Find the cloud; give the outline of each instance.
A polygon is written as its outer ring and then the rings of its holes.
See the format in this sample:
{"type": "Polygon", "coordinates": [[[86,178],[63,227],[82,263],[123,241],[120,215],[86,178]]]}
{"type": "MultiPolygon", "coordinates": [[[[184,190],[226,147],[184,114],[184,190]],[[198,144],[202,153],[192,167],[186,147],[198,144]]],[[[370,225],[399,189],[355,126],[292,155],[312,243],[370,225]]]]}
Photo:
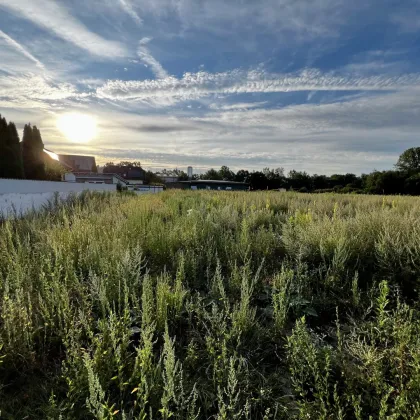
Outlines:
{"type": "Polygon", "coordinates": [[[139,41],[139,46],[137,52],[138,56],[143,62],[149,66],[151,70],[158,79],[164,79],[168,77],[168,73],[166,71],[162,66],[151,54],[146,46],[152,39],[147,37],[143,38],[139,41]]]}
{"type": "Polygon", "coordinates": [[[150,37],[144,37],[139,41],[139,45],[146,45],[154,38],[150,37]]]}
{"type": "Polygon", "coordinates": [[[142,14],[165,19],[169,18],[177,19],[184,30],[197,30],[220,34],[232,33],[236,34],[243,33],[244,29],[250,34],[249,29],[258,29],[258,33],[270,33],[293,35],[289,38],[291,42],[329,36],[336,36],[341,26],[345,25],[352,12],[358,10],[361,14],[366,6],[343,0],[319,0],[311,2],[304,0],[263,0],[259,1],[251,0],[234,0],[230,1],[220,0],[155,0],[139,2],[138,6],[142,14]]]}
{"type": "Polygon", "coordinates": [[[391,22],[398,26],[401,31],[409,33],[413,32],[417,32],[420,28],[420,3],[418,2],[414,5],[418,7],[408,8],[410,7],[404,8],[404,7],[396,12],[391,16],[391,22]]]}
{"type": "Polygon", "coordinates": [[[27,58],[36,64],[36,66],[42,70],[45,70],[44,65],[20,44],[5,33],[4,32],[0,30],[0,38],[1,38],[10,46],[27,58]]]}
{"type": "Polygon", "coordinates": [[[0,8],[5,8],[20,18],[25,18],[38,26],[51,32],[57,36],[78,47],[85,50],[94,55],[106,58],[115,58],[127,56],[127,49],[117,42],[107,40],[92,32],[74,17],[69,12],[61,3],[48,0],[37,0],[36,2],[32,0],[0,0],[0,8]]]}
{"type": "Polygon", "coordinates": [[[233,110],[245,110],[262,107],[267,104],[267,100],[262,102],[252,102],[242,103],[244,102],[224,105],[212,104],[210,106],[211,109],[228,111],[233,110]]]}
{"type": "Polygon", "coordinates": [[[313,91],[309,92],[309,93],[307,97],[307,101],[309,101],[316,95],[317,91],[313,91]]]}
{"type": "Polygon", "coordinates": [[[420,129],[420,120],[416,117],[420,109],[420,89],[415,89],[390,93],[371,95],[360,97],[343,102],[337,102],[322,104],[306,104],[289,106],[278,109],[255,109],[244,112],[231,111],[227,112],[214,112],[202,117],[194,117],[193,119],[199,121],[214,122],[232,128],[232,132],[241,127],[241,131],[255,130],[266,133],[282,131],[293,133],[311,138],[312,134],[337,133],[353,130],[379,130],[388,129],[398,131],[410,131],[415,132],[420,129]]]}
{"type": "Polygon", "coordinates": [[[51,80],[42,76],[29,73],[28,74],[15,76],[7,75],[0,75],[0,103],[2,107],[13,108],[35,108],[48,109],[63,106],[63,100],[74,99],[81,99],[86,98],[88,94],[79,92],[72,84],[66,83],[55,83],[51,80]]]}
{"type": "MultiPolygon", "coordinates": [[[[391,92],[371,92],[362,97],[357,96],[342,102],[294,105],[271,109],[256,108],[218,109],[212,108],[205,113],[198,115],[178,109],[163,113],[142,111],[140,115],[132,112],[129,108],[125,111],[109,107],[92,100],[86,112],[92,113],[99,122],[98,128],[100,133],[96,141],[86,146],[89,150],[78,150],[78,153],[91,153],[97,156],[99,162],[122,159],[138,159],[152,167],[183,167],[189,165],[200,168],[217,167],[226,164],[236,170],[242,168],[257,169],[282,166],[287,169],[306,170],[313,173],[364,172],[392,167],[400,152],[417,144],[420,121],[417,117],[420,109],[420,90],[408,89],[391,92]],[[115,133],[125,141],[120,145],[115,144],[115,133]]],[[[55,133],[53,123],[50,129],[43,128],[42,132],[50,149],[58,153],[75,146],[68,144],[55,133]]]]}
{"type": "Polygon", "coordinates": [[[142,25],[143,21],[142,20],[136,12],[133,7],[133,6],[130,2],[130,0],[118,0],[121,6],[125,11],[128,15],[130,15],[135,22],[139,25],[142,25]]]}
{"type": "Polygon", "coordinates": [[[268,73],[263,70],[255,70],[249,71],[237,70],[220,73],[210,73],[202,71],[197,73],[185,73],[181,79],[171,76],[163,77],[159,80],[128,81],[112,80],[97,89],[97,97],[115,100],[125,100],[132,99],[168,105],[178,101],[193,100],[210,95],[217,94],[266,93],[302,91],[349,91],[353,90],[382,91],[390,91],[420,86],[420,74],[412,74],[391,77],[383,76],[359,77],[336,75],[330,73],[324,74],[317,70],[309,69],[296,74],[278,74],[268,73]]]}
{"type": "Polygon", "coordinates": [[[144,124],[142,125],[138,125],[126,126],[125,128],[132,130],[141,132],[154,133],[166,133],[186,131],[194,131],[198,128],[191,125],[184,124],[170,125],[160,125],[144,124]]]}

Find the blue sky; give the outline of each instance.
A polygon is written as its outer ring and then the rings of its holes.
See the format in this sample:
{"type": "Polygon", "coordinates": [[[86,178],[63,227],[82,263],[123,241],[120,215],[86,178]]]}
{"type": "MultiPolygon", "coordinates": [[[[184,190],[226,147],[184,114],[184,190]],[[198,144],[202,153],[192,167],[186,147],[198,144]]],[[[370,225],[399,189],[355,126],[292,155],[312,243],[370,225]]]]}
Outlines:
{"type": "Polygon", "coordinates": [[[134,159],[153,169],[192,166],[198,171],[227,164],[233,169],[261,169],[265,167],[305,170],[311,173],[359,173],[392,167],[401,152],[420,143],[420,0],[414,0],[259,0],[0,0],[0,113],[16,123],[20,130],[27,121],[37,125],[41,130],[46,147],[59,153],[94,154],[99,162],[134,159]],[[98,128],[96,137],[87,143],[72,143],[56,126],[61,115],[76,112],[94,118],[98,128]]]}

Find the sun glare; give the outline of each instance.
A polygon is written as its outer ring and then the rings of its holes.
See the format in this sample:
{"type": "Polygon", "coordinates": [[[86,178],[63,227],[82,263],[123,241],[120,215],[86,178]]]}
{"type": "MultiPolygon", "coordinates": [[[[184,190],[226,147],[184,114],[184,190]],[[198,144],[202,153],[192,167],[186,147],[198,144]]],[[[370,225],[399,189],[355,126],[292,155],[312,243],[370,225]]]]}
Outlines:
{"type": "Polygon", "coordinates": [[[90,141],[96,137],[97,131],[96,120],[93,118],[87,115],[76,113],[62,115],[57,121],[57,128],[66,136],[68,140],[78,143],[85,143],[90,141]]]}

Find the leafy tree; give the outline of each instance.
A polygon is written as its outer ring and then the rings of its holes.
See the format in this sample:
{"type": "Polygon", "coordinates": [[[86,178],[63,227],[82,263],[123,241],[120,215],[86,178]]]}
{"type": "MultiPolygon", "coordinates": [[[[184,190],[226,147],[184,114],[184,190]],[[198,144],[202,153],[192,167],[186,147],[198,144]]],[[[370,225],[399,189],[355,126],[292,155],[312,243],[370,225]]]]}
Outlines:
{"type": "Polygon", "coordinates": [[[405,180],[405,192],[412,195],[420,195],[420,173],[418,173],[414,175],[405,180]]]}
{"type": "Polygon", "coordinates": [[[113,167],[122,168],[126,168],[130,169],[137,168],[142,168],[141,166],[141,162],[139,161],[132,161],[134,162],[126,161],[122,161],[118,163],[110,162],[108,162],[105,164],[103,170],[106,174],[108,169],[113,167]]]}
{"type": "Polygon", "coordinates": [[[0,116],[0,177],[7,178],[23,178],[23,173],[22,160],[19,139],[15,124],[11,122],[7,123],[6,119],[0,116]]]}
{"type": "Polygon", "coordinates": [[[145,174],[145,184],[154,185],[162,185],[163,183],[162,179],[157,175],[151,171],[146,171],[145,174]]]}
{"type": "Polygon", "coordinates": [[[61,163],[47,156],[45,159],[45,180],[54,181],[61,181],[62,179],[62,175],[63,175],[67,172],[68,172],[61,163]]]}
{"type": "Polygon", "coordinates": [[[264,168],[263,170],[263,174],[265,175],[267,182],[266,188],[271,189],[275,189],[282,188],[286,186],[286,180],[284,174],[284,169],[282,168],[278,168],[274,170],[272,170],[268,168],[264,168]]]}
{"type": "Polygon", "coordinates": [[[324,175],[318,175],[316,174],[312,176],[311,182],[314,189],[315,190],[319,190],[328,189],[330,186],[328,177],[324,175]]]}
{"type": "Polygon", "coordinates": [[[176,169],[173,172],[175,176],[177,176],[180,181],[186,181],[190,178],[188,178],[188,174],[184,171],[176,169]]]}
{"type": "Polygon", "coordinates": [[[177,168],[173,169],[163,169],[160,173],[160,175],[165,176],[172,177],[176,177],[180,180],[178,181],[184,181],[188,180],[188,174],[184,171],[181,170],[177,168]]]}
{"type": "Polygon", "coordinates": [[[116,166],[126,166],[132,168],[141,168],[142,166],[140,161],[132,161],[134,162],[128,161],[122,161],[116,166]]]}
{"type": "Polygon", "coordinates": [[[45,172],[44,153],[44,146],[39,129],[35,126],[31,127],[31,124],[25,125],[22,143],[22,153],[25,176],[28,179],[34,179],[43,180],[46,176],[45,172]]]}
{"type": "Polygon", "coordinates": [[[289,186],[295,190],[299,190],[303,188],[306,188],[306,190],[311,190],[312,188],[310,175],[305,172],[295,171],[297,170],[291,170],[288,175],[289,186]]]}
{"type": "Polygon", "coordinates": [[[236,174],[234,178],[235,181],[238,182],[245,182],[249,181],[250,174],[249,171],[245,170],[239,170],[236,174]]]}
{"type": "Polygon", "coordinates": [[[266,177],[263,172],[259,171],[254,171],[250,174],[249,179],[247,182],[249,182],[252,190],[263,190],[268,188],[267,178],[266,177]]]}
{"type": "Polygon", "coordinates": [[[263,169],[263,172],[265,176],[268,180],[272,180],[277,178],[277,173],[273,170],[267,167],[263,169]]]}
{"type": "Polygon", "coordinates": [[[406,176],[403,172],[395,171],[374,171],[373,173],[369,174],[366,180],[366,191],[370,193],[379,194],[400,194],[404,193],[404,185],[406,176]]]}
{"type": "Polygon", "coordinates": [[[401,154],[396,165],[396,169],[403,171],[420,171],[420,147],[414,147],[409,149],[408,149],[401,154]]]}
{"type": "Polygon", "coordinates": [[[216,170],[212,168],[213,169],[210,169],[206,172],[201,175],[200,178],[204,180],[222,180],[222,178],[219,171],[216,170]]]}
{"type": "Polygon", "coordinates": [[[340,186],[341,186],[341,189],[344,185],[346,186],[350,184],[351,187],[360,187],[360,182],[358,182],[358,178],[356,175],[349,173],[345,174],[337,174],[331,175],[330,179],[329,180],[329,186],[330,188],[334,188],[340,186]]]}
{"type": "Polygon", "coordinates": [[[222,180],[231,181],[233,181],[235,177],[235,174],[226,166],[222,166],[219,171],[219,175],[222,180]]]}

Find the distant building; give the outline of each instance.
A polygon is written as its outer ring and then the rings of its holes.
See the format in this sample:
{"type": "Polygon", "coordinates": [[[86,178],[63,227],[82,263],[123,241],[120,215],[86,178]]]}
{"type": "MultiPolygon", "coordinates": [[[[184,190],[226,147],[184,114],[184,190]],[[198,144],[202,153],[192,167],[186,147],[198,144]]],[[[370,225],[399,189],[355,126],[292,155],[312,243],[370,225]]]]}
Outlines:
{"type": "Polygon", "coordinates": [[[227,181],[209,180],[193,180],[189,181],[181,181],[167,184],[167,188],[172,188],[198,190],[213,190],[236,191],[245,191],[249,190],[249,184],[240,182],[227,181]]]}
{"type": "Polygon", "coordinates": [[[89,172],[93,173],[97,171],[95,157],[91,156],[75,155],[69,155],[57,154],[59,162],[72,169],[72,171],[85,172],[89,172]]]}
{"type": "Polygon", "coordinates": [[[143,169],[139,167],[126,166],[110,165],[112,166],[107,166],[103,168],[103,174],[117,174],[126,181],[126,183],[133,185],[138,184],[143,184],[145,177],[146,173],[143,169]]]}
{"type": "Polygon", "coordinates": [[[162,181],[162,182],[166,183],[170,183],[177,182],[179,181],[179,177],[176,176],[162,175],[158,173],[156,174],[162,181]]]}
{"type": "Polygon", "coordinates": [[[70,173],[66,173],[64,176],[64,181],[68,182],[83,183],[108,184],[117,184],[126,185],[126,181],[121,177],[117,174],[101,174],[86,172],[74,172],[70,173]]]}

